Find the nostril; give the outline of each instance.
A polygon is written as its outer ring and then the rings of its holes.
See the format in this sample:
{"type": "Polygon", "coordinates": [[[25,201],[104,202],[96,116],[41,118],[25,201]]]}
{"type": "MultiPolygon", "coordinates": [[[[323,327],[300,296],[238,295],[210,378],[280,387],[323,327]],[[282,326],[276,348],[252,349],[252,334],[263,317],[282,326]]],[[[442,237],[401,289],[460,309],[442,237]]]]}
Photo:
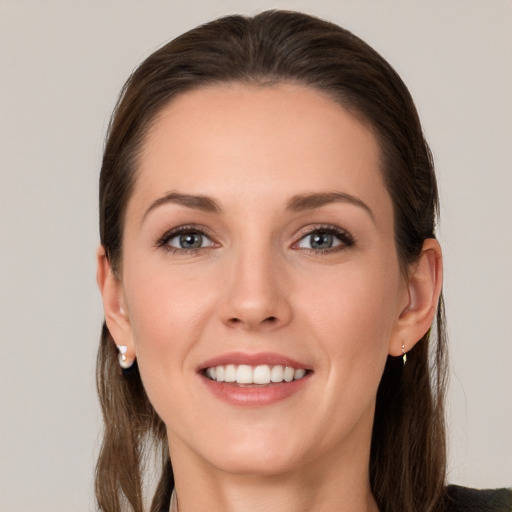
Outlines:
{"type": "MultiPolygon", "coordinates": [[[[278,323],[278,318],[274,316],[270,316],[265,318],[261,321],[260,325],[267,324],[268,326],[268,324],[272,325],[278,323]]],[[[233,317],[229,319],[229,323],[233,325],[245,324],[245,323],[249,324],[252,322],[249,322],[245,321],[240,318],[236,317],[233,317]]]]}

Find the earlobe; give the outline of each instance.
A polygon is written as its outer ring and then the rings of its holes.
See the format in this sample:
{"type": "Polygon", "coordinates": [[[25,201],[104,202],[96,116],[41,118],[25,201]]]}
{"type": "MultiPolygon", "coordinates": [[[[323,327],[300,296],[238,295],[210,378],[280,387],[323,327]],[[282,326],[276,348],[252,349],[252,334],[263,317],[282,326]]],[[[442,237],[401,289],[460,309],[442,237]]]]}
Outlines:
{"type": "Polygon", "coordinates": [[[110,263],[106,255],[104,248],[100,245],[97,251],[97,283],[102,297],[105,320],[110,333],[118,347],[122,346],[124,359],[129,361],[135,359],[135,352],[130,322],[126,309],[123,303],[123,293],[121,281],[115,276],[110,263]]]}
{"type": "Polygon", "coordinates": [[[395,356],[402,356],[402,345],[405,345],[405,351],[409,351],[424,335],[430,328],[434,320],[442,287],[442,252],[438,241],[434,239],[426,239],[423,244],[422,250],[418,259],[412,266],[409,272],[407,285],[408,293],[408,302],[399,315],[395,332],[389,347],[389,354],[395,356]]]}

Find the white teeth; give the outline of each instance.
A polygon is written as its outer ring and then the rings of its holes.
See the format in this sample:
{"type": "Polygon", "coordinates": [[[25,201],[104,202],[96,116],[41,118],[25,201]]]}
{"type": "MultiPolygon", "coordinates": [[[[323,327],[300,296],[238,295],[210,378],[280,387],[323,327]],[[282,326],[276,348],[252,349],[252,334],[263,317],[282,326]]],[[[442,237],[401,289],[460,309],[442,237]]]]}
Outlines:
{"type": "Polygon", "coordinates": [[[294,380],[298,380],[302,378],[306,374],[306,370],[304,369],[296,369],[294,375],[294,380]]]}
{"type": "Polygon", "coordinates": [[[227,382],[234,382],[236,381],[236,377],[237,371],[235,365],[231,364],[227,365],[226,364],[224,375],[224,381],[227,382]]]}
{"type": "Polygon", "coordinates": [[[272,367],[271,374],[271,382],[282,382],[283,380],[283,374],[284,370],[283,366],[279,365],[272,367]]]}
{"type": "Polygon", "coordinates": [[[254,368],[253,375],[253,382],[256,384],[269,384],[271,379],[271,373],[270,369],[268,365],[261,365],[254,368]]]}
{"type": "Polygon", "coordinates": [[[248,365],[239,365],[230,364],[223,366],[223,365],[207,368],[205,373],[208,378],[220,382],[225,382],[243,384],[254,384],[265,385],[271,383],[289,382],[303,378],[307,374],[306,370],[301,368],[297,369],[280,365],[271,366],[267,365],[259,365],[255,367],[248,365]]]}
{"type": "Polygon", "coordinates": [[[250,384],[253,382],[252,369],[249,365],[239,365],[236,370],[236,382],[242,384],[250,384]]]}
{"type": "Polygon", "coordinates": [[[284,379],[286,382],[290,382],[293,380],[295,372],[295,369],[290,367],[286,367],[284,371],[284,379]]]}

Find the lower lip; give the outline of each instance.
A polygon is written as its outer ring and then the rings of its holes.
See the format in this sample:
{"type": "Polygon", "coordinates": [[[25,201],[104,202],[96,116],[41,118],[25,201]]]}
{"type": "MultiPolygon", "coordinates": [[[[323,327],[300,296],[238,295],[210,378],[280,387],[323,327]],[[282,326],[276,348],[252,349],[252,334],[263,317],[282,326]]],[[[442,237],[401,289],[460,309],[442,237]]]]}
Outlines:
{"type": "Polygon", "coordinates": [[[310,372],[300,379],[289,382],[276,383],[251,387],[238,385],[234,383],[219,382],[212,380],[201,374],[201,379],[210,391],[218,398],[232,405],[243,406],[264,406],[273,404],[286,399],[298,393],[307,383],[313,373],[310,372]]]}

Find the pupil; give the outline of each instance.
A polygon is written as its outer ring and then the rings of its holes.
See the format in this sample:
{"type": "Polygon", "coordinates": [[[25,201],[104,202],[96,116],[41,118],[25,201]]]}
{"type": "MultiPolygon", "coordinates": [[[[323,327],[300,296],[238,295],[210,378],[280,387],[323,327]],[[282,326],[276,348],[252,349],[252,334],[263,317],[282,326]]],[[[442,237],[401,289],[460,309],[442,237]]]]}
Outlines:
{"type": "Polygon", "coordinates": [[[311,247],[317,249],[324,249],[332,247],[333,238],[331,234],[327,233],[317,233],[312,236],[311,247]]]}
{"type": "Polygon", "coordinates": [[[182,248],[197,248],[201,247],[202,243],[202,235],[198,233],[187,233],[189,234],[184,234],[180,236],[180,244],[182,248]]]}

